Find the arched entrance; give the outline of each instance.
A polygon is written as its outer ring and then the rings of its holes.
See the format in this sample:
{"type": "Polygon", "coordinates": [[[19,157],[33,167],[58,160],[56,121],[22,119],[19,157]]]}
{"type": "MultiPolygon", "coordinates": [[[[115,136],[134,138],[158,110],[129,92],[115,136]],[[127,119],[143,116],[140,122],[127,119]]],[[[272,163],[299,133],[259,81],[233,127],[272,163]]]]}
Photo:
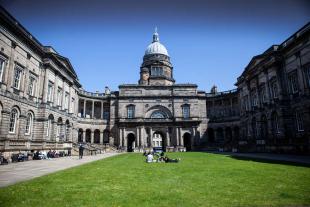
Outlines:
{"type": "Polygon", "coordinates": [[[183,138],[184,142],[184,146],[186,149],[186,151],[190,151],[191,149],[191,134],[187,132],[185,134],[184,132],[183,138]]]}
{"type": "Polygon", "coordinates": [[[85,138],[86,142],[89,143],[91,142],[91,130],[90,129],[86,129],[85,138]]]}
{"type": "Polygon", "coordinates": [[[210,143],[214,143],[215,139],[214,132],[213,128],[209,128],[207,129],[208,139],[209,144],[210,143]]]}
{"type": "Polygon", "coordinates": [[[94,143],[99,144],[100,142],[100,131],[101,130],[97,129],[95,130],[94,131],[94,143]]]}
{"type": "Polygon", "coordinates": [[[165,137],[163,133],[159,131],[157,131],[153,133],[152,140],[152,146],[157,148],[161,148],[164,152],[165,151],[166,147],[165,137]]]}
{"type": "Polygon", "coordinates": [[[78,131],[78,142],[83,142],[83,129],[80,128],[78,131]]]}
{"type": "Polygon", "coordinates": [[[134,148],[135,139],[135,135],[133,133],[129,133],[127,136],[127,152],[133,152],[134,148]]]}

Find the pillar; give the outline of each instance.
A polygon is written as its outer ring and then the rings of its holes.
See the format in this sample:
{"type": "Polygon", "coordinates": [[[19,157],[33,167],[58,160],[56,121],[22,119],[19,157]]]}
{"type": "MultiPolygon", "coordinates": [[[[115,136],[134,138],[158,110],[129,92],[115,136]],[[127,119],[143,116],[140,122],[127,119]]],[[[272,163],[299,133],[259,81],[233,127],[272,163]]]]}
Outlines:
{"type": "Polygon", "coordinates": [[[91,131],[91,143],[94,143],[94,131],[91,131]]]}
{"type": "Polygon", "coordinates": [[[86,130],[84,130],[82,134],[82,139],[85,144],[86,141],[86,130]]]}
{"type": "Polygon", "coordinates": [[[91,118],[94,119],[94,103],[96,102],[92,101],[92,114],[91,118]]]}
{"type": "Polygon", "coordinates": [[[179,146],[179,138],[178,127],[175,128],[176,140],[176,145],[179,146]]]}
{"type": "Polygon", "coordinates": [[[136,132],[137,130],[137,136],[136,141],[137,139],[136,146],[139,147],[140,147],[140,127],[137,127],[136,132]]]}
{"type": "Polygon", "coordinates": [[[103,111],[104,113],[103,108],[103,102],[99,102],[101,103],[101,109],[100,118],[103,119],[103,111]]]}
{"type": "Polygon", "coordinates": [[[100,133],[100,143],[102,146],[103,142],[103,139],[104,131],[103,131],[101,132],[100,133]]]}
{"type": "Polygon", "coordinates": [[[128,142],[127,137],[125,137],[125,128],[123,128],[123,137],[124,147],[127,147],[127,140],[128,142]]]}
{"type": "Polygon", "coordinates": [[[141,137],[140,144],[143,148],[145,145],[145,138],[146,138],[145,133],[145,129],[144,125],[141,129],[140,134],[141,137]]]}
{"type": "Polygon", "coordinates": [[[179,142],[181,146],[184,146],[184,140],[182,136],[181,135],[181,128],[178,128],[179,138],[180,138],[180,142],[179,142]]]}
{"type": "Polygon", "coordinates": [[[86,99],[84,99],[84,106],[83,113],[83,117],[86,118],[86,99]]]}
{"type": "Polygon", "coordinates": [[[151,127],[150,129],[150,140],[149,138],[150,142],[150,146],[153,147],[153,131],[151,127]]]}
{"type": "Polygon", "coordinates": [[[166,147],[169,146],[170,146],[170,139],[169,130],[167,127],[166,136],[166,147]]]}

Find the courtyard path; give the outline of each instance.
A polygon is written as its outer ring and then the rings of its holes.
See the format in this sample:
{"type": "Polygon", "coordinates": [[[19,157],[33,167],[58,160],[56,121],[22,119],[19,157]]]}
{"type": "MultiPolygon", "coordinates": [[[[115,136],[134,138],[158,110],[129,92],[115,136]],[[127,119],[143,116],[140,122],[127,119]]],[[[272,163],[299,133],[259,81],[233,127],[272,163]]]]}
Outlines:
{"type": "Polygon", "coordinates": [[[23,181],[28,180],[58,171],[77,166],[94,161],[102,159],[120,154],[121,153],[116,153],[112,152],[114,153],[109,153],[99,154],[95,156],[84,156],[82,160],[77,156],[65,157],[57,158],[49,160],[33,160],[24,162],[12,163],[5,165],[0,165],[0,187],[4,187],[10,185],[23,181]]]}

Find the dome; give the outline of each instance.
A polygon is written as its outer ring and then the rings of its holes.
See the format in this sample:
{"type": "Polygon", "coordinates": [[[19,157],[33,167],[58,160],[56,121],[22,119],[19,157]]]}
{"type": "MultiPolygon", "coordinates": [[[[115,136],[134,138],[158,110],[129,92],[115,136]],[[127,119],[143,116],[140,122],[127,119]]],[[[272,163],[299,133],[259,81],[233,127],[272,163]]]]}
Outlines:
{"type": "Polygon", "coordinates": [[[158,29],[155,29],[155,33],[153,35],[153,41],[147,48],[145,52],[145,55],[158,54],[162,54],[168,56],[168,52],[164,45],[162,45],[159,41],[159,35],[156,30],[158,29]]]}

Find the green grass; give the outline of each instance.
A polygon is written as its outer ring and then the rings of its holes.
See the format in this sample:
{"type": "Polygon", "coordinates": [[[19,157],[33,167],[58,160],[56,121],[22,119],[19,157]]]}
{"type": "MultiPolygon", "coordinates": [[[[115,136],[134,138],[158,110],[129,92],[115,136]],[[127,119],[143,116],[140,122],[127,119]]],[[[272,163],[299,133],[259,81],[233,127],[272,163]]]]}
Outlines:
{"type": "Polygon", "coordinates": [[[66,170],[0,189],[0,206],[6,207],[11,206],[32,206],[55,206],[155,206],[234,206],[310,206],[310,168],[289,165],[258,162],[234,159],[223,155],[193,152],[194,153],[172,153],[168,155],[173,158],[179,157],[183,160],[179,163],[154,163],[148,164],[144,162],[144,157],[140,154],[125,154],[109,158],[66,170]]]}

